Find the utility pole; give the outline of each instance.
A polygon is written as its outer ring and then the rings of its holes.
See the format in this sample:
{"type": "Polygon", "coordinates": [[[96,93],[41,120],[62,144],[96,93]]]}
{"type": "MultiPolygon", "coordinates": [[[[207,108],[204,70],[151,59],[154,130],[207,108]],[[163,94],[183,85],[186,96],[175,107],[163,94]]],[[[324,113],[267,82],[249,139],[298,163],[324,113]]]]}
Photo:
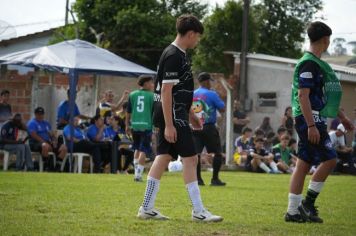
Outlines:
{"type": "Polygon", "coordinates": [[[241,60],[240,65],[240,77],[238,81],[239,91],[239,99],[241,104],[245,109],[245,103],[247,96],[248,98],[247,89],[247,62],[248,42],[248,20],[249,12],[250,0],[244,0],[243,20],[242,27],[242,41],[240,59],[241,60]]]}
{"type": "Polygon", "coordinates": [[[69,0],[66,0],[65,16],[65,25],[68,25],[68,14],[69,4],[69,0]]]}

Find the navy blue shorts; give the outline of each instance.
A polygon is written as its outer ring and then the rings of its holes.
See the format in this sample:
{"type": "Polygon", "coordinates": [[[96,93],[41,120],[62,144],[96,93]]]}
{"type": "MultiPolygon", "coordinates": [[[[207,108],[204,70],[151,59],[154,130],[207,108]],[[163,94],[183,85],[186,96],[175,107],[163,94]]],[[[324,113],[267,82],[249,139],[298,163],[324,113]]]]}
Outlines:
{"type": "Polygon", "coordinates": [[[308,130],[307,123],[302,115],[295,118],[295,128],[298,134],[299,139],[298,146],[298,158],[312,165],[317,165],[325,161],[331,160],[336,158],[337,156],[336,152],[332,145],[330,138],[327,131],[327,125],[325,119],[320,118],[320,119],[314,120],[316,126],[320,134],[320,140],[319,144],[311,144],[308,139],[308,130]]]}
{"type": "Polygon", "coordinates": [[[150,154],[152,151],[151,146],[152,132],[151,130],[148,130],[144,131],[132,131],[133,144],[132,147],[133,150],[137,150],[141,152],[145,152],[146,154],[150,154]]]}

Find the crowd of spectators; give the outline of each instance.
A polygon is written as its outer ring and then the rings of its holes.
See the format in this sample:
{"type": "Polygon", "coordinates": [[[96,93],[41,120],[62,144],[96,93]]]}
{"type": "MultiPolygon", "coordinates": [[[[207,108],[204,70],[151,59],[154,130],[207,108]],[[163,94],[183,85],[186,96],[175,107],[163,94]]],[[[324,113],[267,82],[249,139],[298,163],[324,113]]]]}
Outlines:
{"type": "MultiPolygon", "coordinates": [[[[261,124],[254,129],[249,127],[250,119],[244,112],[240,110],[239,102],[235,101],[235,108],[233,121],[234,125],[234,145],[235,149],[234,158],[235,163],[249,171],[255,172],[278,173],[293,173],[298,155],[297,148],[297,136],[294,130],[294,121],[292,117],[292,112],[291,107],[287,107],[281,121],[280,125],[275,134],[270,122],[270,117],[264,117],[261,124]]],[[[346,130],[337,118],[330,122],[329,133],[331,144],[336,150],[338,163],[334,173],[340,173],[356,174],[356,133],[352,145],[347,145],[345,140],[346,130]]],[[[313,173],[318,166],[312,166],[310,173],[313,173]]],[[[356,108],[354,111],[356,123],[356,108]]]]}
{"type": "Polygon", "coordinates": [[[25,123],[22,119],[22,115],[18,113],[13,115],[11,107],[9,103],[10,92],[6,90],[1,91],[0,110],[0,149],[16,155],[16,170],[20,171],[22,170],[33,171],[39,168],[39,163],[32,158],[34,153],[41,155],[44,165],[44,171],[59,171],[62,162],[68,154],[72,143],[73,153],[79,152],[89,154],[93,159],[95,173],[102,173],[111,163],[111,170],[117,170],[117,173],[128,173],[129,169],[132,165],[133,161],[134,152],[131,148],[132,141],[130,136],[125,133],[125,108],[127,101],[129,92],[125,91],[117,104],[113,103],[115,95],[111,90],[106,91],[102,99],[99,103],[95,116],[92,118],[81,113],[76,103],[74,107],[74,121],[70,125],[69,116],[69,89],[67,92],[67,99],[61,102],[57,109],[57,122],[56,129],[53,129],[49,121],[45,120],[45,111],[43,107],[36,107],[33,114],[33,118],[25,123]],[[114,163],[115,168],[112,167],[114,163]]]}
{"type": "MultiPolygon", "coordinates": [[[[120,173],[128,173],[133,166],[134,152],[132,148],[132,140],[125,125],[125,119],[129,92],[125,91],[121,96],[118,102],[114,103],[115,95],[112,90],[106,91],[99,103],[94,117],[82,114],[76,104],[74,108],[74,121],[72,126],[69,122],[69,89],[67,93],[68,97],[57,106],[57,124],[55,130],[45,118],[45,111],[43,107],[36,107],[32,119],[25,123],[19,113],[13,114],[9,100],[10,94],[9,90],[2,90],[0,100],[0,149],[16,155],[16,170],[22,170],[33,171],[38,169],[38,163],[33,161],[32,153],[38,153],[42,156],[45,171],[58,171],[62,161],[68,155],[70,148],[70,143],[73,142],[73,152],[87,153],[92,156],[94,164],[94,173],[103,173],[110,163],[111,170],[120,173]],[[74,129],[71,137],[71,125],[74,129]],[[115,168],[111,168],[114,163],[115,168]]],[[[253,129],[249,127],[250,119],[246,113],[241,110],[239,101],[235,100],[233,116],[234,134],[234,162],[248,171],[272,173],[292,173],[295,167],[297,156],[297,136],[294,130],[294,123],[291,112],[291,107],[287,107],[281,119],[280,127],[274,132],[268,116],[264,117],[260,125],[253,129]]],[[[331,123],[329,134],[332,146],[337,150],[338,162],[335,172],[340,172],[356,174],[355,162],[356,158],[356,134],[351,145],[347,145],[345,137],[347,131],[336,117],[331,123]]],[[[211,161],[207,152],[202,160],[203,164],[210,165],[211,161]]],[[[318,166],[313,166],[310,170],[311,174],[318,166]]],[[[356,108],[354,112],[356,123],[356,108]]],[[[147,153],[147,156],[152,156],[152,153],[147,153]]]]}

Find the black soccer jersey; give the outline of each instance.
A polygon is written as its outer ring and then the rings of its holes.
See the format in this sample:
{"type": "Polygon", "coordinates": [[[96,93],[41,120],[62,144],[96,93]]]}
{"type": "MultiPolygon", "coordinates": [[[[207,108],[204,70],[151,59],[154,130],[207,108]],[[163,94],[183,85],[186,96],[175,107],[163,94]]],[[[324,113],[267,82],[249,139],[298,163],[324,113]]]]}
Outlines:
{"type": "Polygon", "coordinates": [[[153,122],[156,127],[160,127],[165,126],[161,101],[161,92],[162,84],[167,83],[174,83],[172,90],[172,110],[173,124],[177,127],[189,126],[189,111],[191,107],[193,98],[194,84],[190,63],[185,52],[172,43],[164,51],[161,56],[158,67],[157,75],[155,80],[154,109],[153,122]]]}

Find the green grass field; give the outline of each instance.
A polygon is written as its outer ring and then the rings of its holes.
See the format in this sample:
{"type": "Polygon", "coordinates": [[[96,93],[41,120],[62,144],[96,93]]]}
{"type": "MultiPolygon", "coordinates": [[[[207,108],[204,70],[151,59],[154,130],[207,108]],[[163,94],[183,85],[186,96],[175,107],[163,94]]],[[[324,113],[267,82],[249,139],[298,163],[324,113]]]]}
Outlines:
{"type": "MultiPolygon", "coordinates": [[[[284,223],[283,218],[287,203],[289,175],[278,175],[256,174],[241,172],[223,172],[220,177],[227,182],[227,187],[217,187],[203,186],[201,190],[205,206],[215,214],[221,214],[224,218],[223,223],[211,223],[207,224],[191,222],[191,207],[180,173],[166,173],[161,184],[156,206],[163,213],[169,216],[171,220],[163,222],[138,220],[135,216],[142,200],[145,187],[145,183],[134,183],[132,175],[111,175],[107,174],[97,175],[82,174],[28,173],[0,172],[0,235],[181,235],[333,235],[356,235],[356,178],[351,176],[331,176],[317,202],[325,224],[298,224],[284,223]]],[[[203,175],[207,183],[211,174],[205,171],[203,175]]]]}

